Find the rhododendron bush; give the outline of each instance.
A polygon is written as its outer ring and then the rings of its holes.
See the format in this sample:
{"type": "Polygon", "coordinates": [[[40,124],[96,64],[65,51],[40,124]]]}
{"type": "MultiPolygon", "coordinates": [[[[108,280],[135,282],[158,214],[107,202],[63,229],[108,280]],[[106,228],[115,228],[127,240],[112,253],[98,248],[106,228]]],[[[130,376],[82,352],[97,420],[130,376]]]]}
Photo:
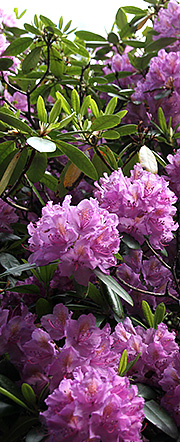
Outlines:
{"type": "Polygon", "coordinates": [[[176,0],[162,1],[151,0],[143,9],[133,6],[125,6],[118,9],[112,29],[103,36],[88,30],[78,30],[69,22],[64,24],[61,16],[55,24],[48,17],[35,15],[33,23],[26,23],[26,12],[19,13],[17,8],[8,15],[5,9],[0,9],[0,272],[0,441],[5,442],[168,442],[180,440],[180,244],[179,234],[180,216],[180,5],[176,0]],[[24,26],[19,26],[20,17],[24,17],[24,26]]]}

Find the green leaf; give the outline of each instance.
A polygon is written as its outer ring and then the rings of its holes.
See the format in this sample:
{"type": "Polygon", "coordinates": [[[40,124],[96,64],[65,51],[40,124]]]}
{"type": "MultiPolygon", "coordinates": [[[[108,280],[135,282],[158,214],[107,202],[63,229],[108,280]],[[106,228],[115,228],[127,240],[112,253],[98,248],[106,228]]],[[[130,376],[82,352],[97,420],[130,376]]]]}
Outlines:
{"type": "Polygon", "coordinates": [[[38,428],[32,428],[28,433],[26,437],[25,442],[40,442],[45,438],[45,434],[40,430],[40,428],[36,427],[38,428]]]}
{"type": "Polygon", "coordinates": [[[133,306],[133,301],[129,294],[122,288],[114,278],[101,272],[101,271],[97,269],[95,270],[94,271],[95,275],[103,282],[123,299],[129,304],[133,306]]]}
{"type": "Polygon", "coordinates": [[[0,110],[0,120],[1,120],[6,123],[10,126],[24,133],[28,133],[30,134],[32,133],[32,129],[25,123],[21,120],[19,119],[15,116],[11,114],[7,113],[3,110],[0,110]]]}
{"type": "Polygon", "coordinates": [[[28,409],[28,406],[23,402],[23,398],[19,389],[14,383],[14,382],[9,379],[5,376],[0,374],[0,394],[1,394],[7,397],[22,407],[28,409]]]}
{"type": "Polygon", "coordinates": [[[110,306],[114,314],[115,319],[119,322],[120,318],[121,318],[121,320],[124,315],[123,309],[122,306],[119,295],[113,290],[109,287],[105,286],[107,287],[106,299],[107,298],[109,306],[110,306]]]}
{"type": "Polygon", "coordinates": [[[144,408],[144,412],[147,420],[148,420],[155,425],[155,426],[166,434],[167,434],[172,438],[177,440],[178,436],[178,430],[176,425],[174,421],[171,417],[168,412],[167,412],[161,407],[153,400],[152,400],[145,402],[144,408]]]}
{"type": "Polygon", "coordinates": [[[80,101],[79,96],[76,90],[77,89],[73,89],[71,95],[71,101],[72,107],[76,114],[79,114],[80,108],[80,101]]]}
{"type": "Polygon", "coordinates": [[[113,114],[114,111],[116,107],[117,103],[117,97],[113,97],[108,103],[105,110],[104,114],[106,115],[109,114],[113,114]]]}
{"type": "Polygon", "coordinates": [[[62,40],[67,47],[71,52],[71,53],[78,54],[84,57],[89,58],[89,54],[87,50],[86,50],[84,46],[77,45],[69,40],[66,39],[68,38],[63,38],[62,36],[62,40]]]}
{"type": "Polygon", "coordinates": [[[18,266],[14,266],[7,270],[1,274],[0,273],[0,277],[2,277],[7,276],[11,274],[13,275],[17,275],[18,272],[19,275],[24,271],[30,270],[36,267],[36,265],[34,262],[33,264],[25,263],[26,264],[22,264],[18,266]]]}
{"type": "Polygon", "coordinates": [[[117,130],[121,137],[124,136],[130,135],[136,133],[137,131],[137,125],[133,124],[128,124],[123,126],[122,126],[117,129],[117,130]]]}
{"type": "Polygon", "coordinates": [[[53,74],[54,75],[58,78],[61,78],[64,72],[65,67],[64,62],[63,62],[61,57],[59,51],[58,51],[53,47],[51,47],[50,54],[50,69],[53,74]]]}
{"type": "Polygon", "coordinates": [[[117,45],[119,43],[119,39],[117,35],[118,34],[113,33],[115,32],[111,32],[107,35],[109,36],[107,37],[109,42],[115,45],[117,45]]]}
{"type": "Polygon", "coordinates": [[[56,25],[47,17],[43,15],[40,15],[40,19],[43,23],[45,26],[56,27],[56,25]]]}
{"type": "Polygon", "coordinates": [[[75,115],[75,112],[73,112],[73,113],[62,120],[61,121],[58,125],[58,130],[59,130],[68,125],[73,119],[75,115]]]}
{"type": "Polygon", "coordinates": [[[67,24],[65,26],[63,30],[64,33],[68,30],[71,25],[72,21],[73,20],[69,20],[67,24]]]}
{"type": "Polygon", "coordinates": [[[38,117],[40,121],[46,124],[47,122],[47,112],[46,112],[44,100],[40,94],[37,101],[37,109],[38,117]]]}
{"type": "Polygon", "coordinates": [[[47,171],[46,171],[44,175],[40,180],[40,182],[46,186],[46,187],[54,192],[56,192],[57,191],[58,181],[56,178],[47,171]]]}
{"type": "Polygon", "coordinates": [[[100,292],[95,285],[90,282],[89,281],[87,293],[86,297],[87,296],[91,299],[97,304],[103,307],[105,302],[104,298],[100,292]]]}
{"type": "Polygon", "coordinates": [[[135,359],[131,361],[128,363],[126,368],[124,372],[123,371],[123,376],[134,366],[140,357],[141,356],[141,352],[139,353],[138,354],[135,359]]]}
{"type": "Polygon", "coordinates": [[[98,178],[96,170],[94,166],[87,156],[76,147],[72,145],[62,141],[57,140],[59,141],[57,143],[61,150],[71,161],[74,164],[86,175],[95,180],[98,178]]]}
{"type": "Polygon", "coordinates": [[[28,156],[28,152],[26,148],[24,148],[21,152],[21,154],[17,163],[14,169],[10,179],[9,181],[9,185],[11,185],[11,186],[18,180],[19,176],[23,171],[27,161],[28,156]]]}
{"type": "Polygon", "coordinates": [[[0,143],[0,165],[6,157],[15,150],[15,145],[14,141],[10,140],[3,143],[0,143]]]}
{"type": "Polygon", "coordinates": [[[106,39],[102,36],[98,34],[92,32],[81,30],[80,31],[76,31],[75,33],[77,37],[78,37],[82,40],[89,41],[96,41],[100,42],[101,41],[105,41],[106,43],[106,39]]]}
{"type": "Polygon", "coordinates": [[[103,176],[104,172],[106,172],[109,176],[111,172],[108,166],[105,164],[97,153],[96,153],[93,155],[92,162],[94,165],[97,171],[98,175],[98,179],[103,176]]]}
{"type": "Polygon", "coordinates": [[[85,97],[83,101],[82,105],[80,109],[80,113],[83,117],[86,113],[87,115],[88,110],[89,106],[90,108],[91,96],[89,95],[85,97]]]}
{"type": "Polygon", "coordinates": [[[136,384],[138,388],[138,393],[140,394],[137,394],[145,399],[152,400],[150,399],[155,399],[156,397],[156,395],[153,389],[147,385],[139,383],[136,383],[136,384]]]}
{"type": "Polygon", "coordinates": [[[167,126],[165,116],[161,107],[159,107],[158,110],[158,119],[160,126],[164,133],[167,133],[167,126]]]}
{"type": "MultiPolygon", "coordinates": [[[[118,165],[115,158],[114,154],[110,148],[106,145],[100,145],[97,147],[97,151],[99,151],[106,161],[112,168],[116,170],[118,169],[118,165]]],[[[104,132],[103,135],[104,137],[104,132]]]]}
{"type": "Polygon", "coordinates": [[[51,124],[55,122],[59,116],[61,111],[61,101],[59,98],[55,103],[53,107],[50,112],[49,117],[49,123],[51,124]]]}
{"type": "Polygon", "coordinates": [[[177,40],[176,38],[168,37],[158,38],[157,40],[150,43],[146,46],[146,51],[147,53],[157,51],[170,45],[176,41],[177,40]]]}
{"type": "Polygon", "coordinates": [[[19,152],[13,157],[4,173],[0,181],[0,195],[2,194],[8,185],[15,168],[19,160],[21,155],[22,155],[22,151],[20,152],[19,152]]]}
{"type": "Polygon", "coordinates": [[[125,370],[127,366],[127,350],[125,349],[121,355],[121,357],[119,363],[118,370],[118,374],[121,376],[125,370]]]}
{"type": "Polygon", "coordinates": [[[161,321],[162,323],[165,315],[166,310],[165,305],[163,302],[159,304],[156,309],[154,315],[154,329],[157,329],[157,325],[161,323],[161,321]]]}
{"type": "Polygon", "coordinates": [[[36,183],[42,178],[46,170],[47,164],[47,154],[45,153],[41,153],[37,151],[29,168],[26,174],[30,180],[31,182],[36,183]]]}
{"type": "Polygon", "coordinates": [[[24,397],[28,404],[29,403],[31,405],[35,405],[36,403],[36,396],[33,389],[32,388],[29,384],[25,383],[24,382],[21,386],[21,390],[24,397]]]}
{"type": "Polygon", "coordinates": [[[3,55],[17,56],[17,55],[22,53],[23,52],[33,43],[33,39],[29,37],[19,37],[21,38],[16,38],[7,48],[2,55],[5,56],[3,55]]]}
{"type": "Polygon", "coordinates": [[[9,69],[12,65],[13,64],[13,60],[12,60],[8,58],[1,58],[0,61],[0,71],[5,71],[9,69]]]}
{"type": "Polygon", "coordinates": [[[123,6],[123,9],[125,12],[126,13],[132,14],[137,16],[138,15],[142,16],[142,15],[146,16],[147,15],[147,11],[134,6],[123,6]]]}
{"type": "Polygon", "coordinates": [[[36,35],[40,35],[41,37],[42,33],[40,30],[33,26],[27,23],[25,23],[24,26],[25,29],[29,32],[36,35]]]}
{"type": "Polygon", "coordinates": [[[94,99],[91,98],[90,101],[90,108],[92,113],[96,118],[99,117],[99,110],[97,104],[94,99]]]}
{"type": "Polygon", "coordinates": [[[103,138],[108,139],[117,139],[121,136],[120,135],[117,131],[112,130],[108,130],[108,131],[103,132],[103,138]]]}
{"type": "Polygon", "coordinates": [[[142,308],[144,316],[149,326],[152,328],[154,327],[154,316],[148,303],[144,300],[142,302],[142,308]]]}
{"type": "Polygon", "coordinates": [[[114,115],[104,115],[98,117],[91,123],[90,130],[95,131],[99,130],[108,129],[118,125],[120,123],[120,119],[118,116],[114,115]]]}
{"type": "Polygon", "coordinates": [[[38,63],[40,58],[41,50],[42,48],[39,46],[37,46],[25,57],[22,63],[22,69],[25,74],[31,71],[36,67],[38,63]]]}
{"type": "Polygon", "coordinates": [[[127,22],[127,17],[125,13],[123,8],[119,8],[116,15],[116,23],[117,27],[121,30],[120,31],[126,26],[127,22]]]}
{"type": "Polygon", "coordinates": [[[39,267],[36,270],[38,277],[39,280],[41,281],[48,287],[53,277],[55,272],[57,269],[59,263],[57,262],[43,266],[39,267]]]}
{"type": "Polygon", "coordinates": [[[39,294],[40,292],[40,291],[39,287],[33,284],[25,284],[23,285],[19,285],[18,287],[18,285],[11,288],[8,288],[8,291],[13,292],[19,293],[32,294],[39,294]]]}
{"type": "Polygon", "coordinates": [[[138,241],[136,240],[131,236],[125,233],[123,233],[122,241],[131,249],[136,250],[140,249],[140,245],[138,241]]]}
{"type": "Polygon", "coordinates": [[[123,40],[123,44],[125,44],[134,48],[144,48],[145,46],[145,42],[144,42],[137,40],[129,40],[125,39],[127,40],[123,40]]]}
{"type": "Polygon", "coordinates": [[[52,312],[52,309],[50,304],[49,301],[48,301],[44,298],[39,298],[36,303],[36,313],[40,319],[43,316],[52,312]]]}
{"type": "Polygon", "coordinates": [[[58,91],[57,90],[56,95],[57,99],[61,99],[62,105],[63,110],[68,114],[70,115],[72,112],[69,104],[63,95],[58,91]]]}
{"type": "Polygon", "coordinates": [[[56,149],[56,144],[51,141],[47,139],[39,137],[31,137],[27,139],[27,143],[36,150],[41,153],[46,152],[54,152],[56,149]]]}

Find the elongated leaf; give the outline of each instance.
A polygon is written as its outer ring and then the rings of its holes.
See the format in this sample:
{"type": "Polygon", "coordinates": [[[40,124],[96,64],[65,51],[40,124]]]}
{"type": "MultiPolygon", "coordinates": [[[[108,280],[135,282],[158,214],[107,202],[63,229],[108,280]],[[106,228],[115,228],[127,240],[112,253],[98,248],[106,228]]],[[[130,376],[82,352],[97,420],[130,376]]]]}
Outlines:
{"type": "Polygon", "coordinates": [[[144,406],[144,412],[147,420],[148,420],[152,423],[158,428],[162,431],[167,434],[172,438],[177,440],[178,434],[178,430],[176,425],[174,421],[166,411],[161,407],[152,399],[152,400],[146,402],[144,406]]]}
{"type": "Polygon", "coordinates": [[[32,428],[28,433],[26,437],[25,442],[40,442],[45,439],[45,435],[38,427],[36,428],[32,428]]]}
{"type": "Polygon", "coordinates": [[[137,132],[137,125],[133,124],[128,124],[123,126],[122,126],[117,129],[116,129],[119,133],[121,137],[124,136],[126,136],[137,132]]]}
{"type": "Polygon", "coordinates": [[[126,26],[127,22],[127,17],[125,13],[123,8],[119,8],[116,15],[116,24],[120,30],[120,31],[126,26]]]}
{"type": "Polygon", "coordinates": [[[142,307],[144,315],[145,318],[150,327],[153,328],[154,326],[154,316],[148,303],[144,300],[142,302],[142,307]]]}
{"type": "Polygon", "coordinates": [[[76,90],[74,89],[73,88],[71,95],[71,102],[73,110],[77,113],[75,114],[78,114],[80,110],[80,101],[79,96],[76,90]]]}
{"type": "Polygon", "coordinates": [[[109,131],[104,131],[103,134],[103,138],[108,139],[117,139],[121,136],[120,135],[117,131],[111,130],[107,130],[109,131]]]}
{"type": "Polygon", "coordinates": [[[133,306],[133,301],[129,294],[122,288],[114,278],[101,272],[101,271],[97,269],[93,271],[99,279],[107,285],[107,287],[109,287],[123,299],[129,304],[133,306]]]}
{"type": "Polygon", "coordinates": [[[40,180],[40,182],[46,186],[46,187],[54,192],[56,192],[57,191],[58,181],[56,178],[47,171],[47,173],[46,171],[44,175],[40,180]]]}
{"type": "Polygon", "coordinates": [[[137,7],[133,6],[123,6],[123,9],[125,12],[126,13],[132,14],[137,16],[138,15],[142,16],[143,15],[145,16],[147,14],[146,10],[143,10],[137,7]]]}
{"type": "Polygon", "coordinates": [[[170,45],[176,41],[176,38],[168,37],[158,38],[157,40],[150,43],[146,46],[146,52],[150,53],[148,52],[158,51],[163,48],[170,45]]]}
{"type": "Polygon", "coordinates": [[[47,155],[45,152],[41,153],[37,151],[29,168],[26,174],[30,180],[31,182],[35,183],[39,181],[43,176],[45,172],[47,165],[47,155]]]}
{"type": "Polygon", "coordinates": [[[58,141],[57,144],[60,148],[63,153],[70,159],[72,163],[76,165],[84,174],[88,176],[94,180],[97,180],[98,178],[96,170],[94,166],[87,156],[76,147],[72,145],[62,141],[58,141]]]}
{"type": "Polygon", "coordinates": [[[99,110],[97,104],[94,99],[91,98],[90,102],[90,106],[92,114],[97,118],[99,117],[99,110]]]}
{"type": "Polygon", "coordinates": [[[141,356],[141,352],[139,353],[138,354],[135,359],[131,361],[128,363],[126,368],[124,372],[123,371],[123,376],[134,366],[140,357],[141,356]]]}
{"type": "Polygon", "coordinates": [[[10,126],[19,130],[24,133],[28,133],[30,134],[32,133],[32,129],[25,123],[16,117],[11,114],[7,113],[2,110],[0,112],[0,120],[1,120],[6,123],[10,126]]]}
{"type": "Polygon", "coordinates": [[[10,140],[0,144],[0,165],[6,157],[15,150],[15,145],[14,141],[10,140]]]}
{"type": "Polygon", "coordinates": [[[96,41],[100,42],[101,41],[105,41],[106,43],[106,39],[102,36],[98,34],[92,32],[81,30],[75,32],[76,36],[78,36],[81,40],[90,41],[96,41]]]}
{"type": "Polygon", "coordinates": [[[62,37],[62,40],[67,47],[72,53],[82,55],[84,57],[89,58],[89,54],[87,50],[86,50],[84,46],[81,46],[77,45],[69,40],[66,40],[68,39],[62,37]]]}
{"type": "Polygon", "coordinates": [[[105,115],[109,114],[113,114],[114,111],[116,107],[117,103],[117,97],[113,97],[108,103],[105,110],[105,115]]]}
{"type": "Polygon", "coordinates": [[[34,48],[24,59],[22,63],[22,69],[25,74],[31,71],[36,67],[38,63],[40,58],[41,48],[42,47],[38,46],[34,48]]]}
{"type": "Polygon", "coordinates": [[[55,103],[53,107],[50,112],[49,117],[49,123],[51,124],[55,122],[59,116],[59,115],[61,111],[61,101],[59,98],[55,103]]]}
{"type": "Polygon", "coordinates": [[[112,288],[105,286],[107,287],[107,291],[106,296],[109,304],[114,314],[114,316],[117,321],[124,316],[124,314],[122,306],[120,299],[120,298],[116,292],[111,289],[112,288]]]}
{"type": "Polygon", "coordinates": [[[4,442],[19,442],[28,431],[33,427],[38,424],[38,418],[33,416],[20,416],[16,421],[12,428],[9,430],[7,436],[4,436],[3,441],[4,442]]]}
{"type": "Polygon", "coordinates": [[[72,112],[69,104],[63,95],[58,91],[57,90],[56,95],[57,99],[60,99],[62,104],[62,107],[66,113],[70,115],[72,112]]]}
{"type": "Polygon", "coordinates": [[[109,129],[116,126],[120,123],[120,119],[118,116],[114,115],[103,115],[105,116],[100,116],[93,121],[91,125],[90,130],[94,131],[106,129],[109,129]]]}
{"type": "Polygon", "coordinates": [[[33,26],[27,23],[25,23],[24,26],[25,29],[29,32],[36,35],[42,35],[42,32],[40,30],[33,26]]]}
{"type": "Polygon", "coordinates": [[[163,132],[166,133],[167,131],[167,126],[165,116],[163,111],[161,107],[159,107],[158,110],[158,118],[160,126],[163,132]]]}
{"type": "Polygon", "coordinates": [[[162,323],[165,315],[165,311],[166,311],[165,305],[164,303],[160,303],[157,307],[154,314],[154,328],[157,329],[157,325],[161,323],[161,321],[162,323]]]}
{"type": "Polygon", "coordinates": [[[80,113],[83,117],[88,111],[89,106],[90,108],[91,97],[89,94],[88,97],[87,95],[83,101],[82,105],[80,109],[80,113]]]}
{"type": "Polygon", "coordinates": [[[122,375],[125,370],[127,366],[127,350],[125,349],[122,354],[119,362],[118,370],[118,374],[121,375],[122,375]]]}
{"type": "Polygon", "coordinates": [[[0,60],[0,71],[8,70],[12,65],[13,64],[13,60],[8,58],[3,58],[3,56],[0,60]]]}
{"type": "Polygon", "coordinates": [[[25,263],[26,264],[22,264],[18,266],[15,266],[7,270],[1,274],[0,273],[0,277],[3,277],[9,275],[16,275],[18,271],[19,275],[21,271],[21,273],[24,271],[30,270],[34,268],[36,268],[36,264],[34,262],[33,264],[25,263]]]}
{"type": "Polygon", "coordinates": [[[2,194],[8,185],[14,170],[19,160],[22,153],[23,152],[18,152],[12,159],[3,175],[0,182],[0,195],[2,194]]]}
{"type": "Polygon", "coordinates": [[[54,152],[56,149],[56,144],[51,141],[44,138],[38,137],[31,137],[27,139],[27,143],[36,150],[41,153],[48,152],[54,152]]]}
{"type": "Polygon", "coordinates": [[[33,284],[23,284],[25,285],[21,285],[10,288],[8,288],[8,291],[13,292],[19,293],[32,294],[39,294],[40,292],[40,291],[39,287],[33,284]]]}
{"type": "Polygon", "coordinates": [[[31,405],[35,405],[36,403],[36,396],[33,389],[32,388],[29,384],[25,383],[23,383],[21,387],[21,390],[24,397],[28,404],[29,403],[31,405]]]}
{"type": "Polygon", "coordinates": [[[37,107],[38,117],[40,121],[46,124],[47,122],[47,113],[45,108],[45,104],[42,96],[40,94],[37,101],[37,107]]]}
{"type": "Polygon", "coordinates": [[[33,41],[33,39],[29,37],[19,37],[21,38],[16,38],[7,48],[2,55],[5,56],[3,55],[17,56],[17,55],[22,53],[23,52],[30,46],[33,41]]]}
{"type": "Polygon", "coordinates": [[[58,127],[57,127],[59,130],[68,125],[73,119],[75,115],[75,112],[73,112],[73,113],[62,120],[61,121],[58,125],[58,127]]]}
{"type": "Polygon", "coordinates": [[[136,250],[140,249],[140,245],[138,241],[136,240],[131,236],[125,233],[123,233],[122,241],[131,249],[136,250]]]}
{"type": "Polygon", "coordinates": [[[136,383],[136,384],[138,388],[138,395],[144,398],[145,399],[149,400],[154,399],[156,398],[156,394],[154,390],[150,387],[147,385],[139,383],[136,383]]]}
{"type": "Polygon", "coordinates": [[[89,281],[88,287],[87,296],[92,299],[95,303],[102,306],[103,308],[105,302],[104,298],[100,292],[95,285],[90,282],[89,281]]]}

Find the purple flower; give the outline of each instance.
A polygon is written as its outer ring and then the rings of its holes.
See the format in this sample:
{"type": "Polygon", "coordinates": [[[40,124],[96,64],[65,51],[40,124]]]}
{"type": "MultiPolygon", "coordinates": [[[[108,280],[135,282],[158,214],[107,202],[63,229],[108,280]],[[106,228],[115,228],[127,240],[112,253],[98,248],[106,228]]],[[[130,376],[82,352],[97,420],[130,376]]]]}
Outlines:
{"type": "Polygon", "coordinates": [[[57,340],[58,340],[62,339],[65,335],[65,331],[66,323],[71,316],[72,315],[68,310],[63,304],[58,304],[54,307],[53,312],[53,314],[49,314],[42,317],[41,320],[41,324],[50,335],[52,339],[57,340]]]}
{"type": "Polygon", "coordinates": [[[180,195],[180,149],[178,149],[174,155],[170,154],[167,157],[169,163],[165,168],[166,171],[168,175],[169,184],[171,189],[174,191],[178,198],[180,195]]]}
{"type": "Polygon", "coordinates": [[[93,270],[98,266],[103,272],[107,273],[110,266],[117,264],[114,255],[118,252],[120,240],[117,228],[118,220],[117,215],[111,214],[106,210],[99,207],[98,201],[92,198],[83,200],[76,206],[70,206],[71,196],[66,196],[62,205],[58,204],[54,205],[50,201],[42,210],[42,217],[34,226],[31,222],[28,227],[28,231],[31,237],[29,240],[30,250],[34,253],[30,256],[29,261],[34,262],[38,265],[44,265],[56,259],[60,259],[60,266],[61,276],[69,276],[74,275],[77,282],[86,286],[93,270]]]}
{"type": "Polygon", "coordinates": [[[136,164],[131,174],[130,178],[124,176],[121,169],[114,171],[109,177],[105,172],[104,178],[100,178],[100,184],[95,183],[97,190],[93,193],[99,202],[101,207],[106,208],[109,212],[116,213],[119,219],[118,231],[128,233],[136,239],[142,244],[144,241],[144,235],[149,236],[151,244],[156,248],[163,248],[166,243],[170,242],[173,238],[172,231],[177,230],[178,226],[173,220],[173,216],[176,212],[176,208],[172,205],[178,200],[174,193],[168,188],[168,184],[163,177],[144,170],[140,164],[136,164]]]}
{"type": "Polygon", "coordinates": [[[9,233],[13,232],[12,227],[11,229],[10,224],[16,223],[18,221],[18,217],[15,212],[15,209],[1,199],[0,200],[0,233],[5,232],[9,232],[9,233]]]}
{"type": "Polygon", "coordinates": [[[167,3],[167,7],[161,7],[158,13],[158,17],[155,17],[154,24],[154,30],[160,34],[158,35],[153,36],[154,41],[155,40],[165,37],[165,38],[172,37],[177,38],[177,42],[175,42],[169,47],[173,49],[173,51],[178,51],[180,47],[179,42],[179,33],[180,11],[180,7],[179,3],[173,0],[171,0],[167,3]]]}

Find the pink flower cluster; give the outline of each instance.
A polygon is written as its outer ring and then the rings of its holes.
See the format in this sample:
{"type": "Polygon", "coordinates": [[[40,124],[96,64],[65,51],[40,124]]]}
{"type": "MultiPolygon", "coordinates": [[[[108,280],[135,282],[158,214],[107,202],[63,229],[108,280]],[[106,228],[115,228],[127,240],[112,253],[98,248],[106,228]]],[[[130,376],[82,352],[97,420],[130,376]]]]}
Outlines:
{"type": "Polygon", "coordinates": [[[98,189],[93,193],[100,203],[100,207],[105,208],[110,212],[118,214],[119,222],[118,228],[120,232],[125,232],[137,239],[141,245],[144,241],[144,235],[151,237],[149,239],[152,245],[156,248],[162,249],[164,245],[171,241],[173,237],[172,231],[177,230],[178,224],[174,222],[173,217],[176,213],[176,209],[173,205],[177,200],[175,194],[168,188],[168,184],[163,177],[144,170],[140,164],[136,164],[131,172],[130,178],[124,176],[121,169],[114,171],[109,177],[105,172],[104,178],[100,178],[100,185],[96,181],[95,185],[98,189]]]}
{"type": "Polygon", "coordinates": [[[49,202],[42,210],[42,216],[36,224],[30,223],[28,227],[28,231],[30,235],[29,244],[29,248],[33,252],[28,261],[34,262],[38,265],[45,265],[52,261],[59,259],[60,263],[61,276],[69,276],[74,275],[76,281],[83,285],[87,285],[89,279],[93,271],[96,267],[100,268],[103,272],[108,273],[108,268],[116,264],[116,258],[113,256],[118,252],[120,241],[119,234],[117,229],[118,221],[117,215],[109,213],[108,211],[99,207],[98,201],[92,198],[89,200],[84,199],[76,206],[70,206],[71,196],[66,196],[62,205],[49,202]]]}
{"type": "Polygon", "coordinates": [[[8,353],[10,360],[20,372],[21,382],[25,382],[31,385],[37,395],[40,395],[45,385],[50,384],[50,391],[46,400],[47,410],[41,413],[41,418],[47,428],[50,442],[57,442],[71,441],[82,442],[88,440],[108,442],[110,436],[112,442],[140,442],[141,436],[142,422],[144,418],[143,405],[145,400],[138,396],[138,390],[135,385],[131,386],[127,377],[119,377],[117,373],[118,361],[119,356],[110,348],[114,340],[111,334],[111,330],[109,324],[101,330],[96,326],[96,319],[92,314],[79,316],[78,320],[73,320],[66,307],[61,304],[57,304],[52,313],[41,318],[41,328],[34,325],[35,318],[25,306],[10,314],[8,310],[1,310],[0,321],[0,354],[8,353]],[[53,339],[57,342],[65,336],[65,345],[60,349],[53,339]],[[111,367],[108,366],[111,359],[111,367]]]}
{"type": "Polygon", "coordinates": [[[12,233],[13,231],[10,225],[11,224],[15,223],[18,221],[18,217],[16,213],[14,208],[1,199],[0,200],[0,233],[5,232],[7,232],[12,233]]]}
{"type": "Polygon", "coordinates": [[[149,70],[146,76],[142,81],[138,81],[134,93],[131,98],[133,102],[145,103],[148,107],[148,112],[152,114],[154,120],[158,122],[157,116],[158,108],[162,107],[164,113],[167,121],[172,117],[172,127],[174,128],[180,121],[179,115],[180,113],[180,78],[179,74],[180,64],[180,52],[172,52],[168,53],[163,49],[158,52],[158,56],[151,58],[149,70]]]}
{"type": "Polygon", "coordinates": [[[168,175],[169,184],[171,188],[175,193],[179,198],[180,194],[180,149],[178,149],[174,155],[170,154],[167,157],[167,158],[169,162],[165,168],[166,171],[168,175]]]}
{"type": "Polygon", "coordinates": [[[158,15],[159,16],[155,17],[154,24],[154,30],[158,32],[160,34],[156,36],[154,36],[154,40],[165,37],[166,38],[170,37],[177,38],[177,42],[174,42],[171,46],[174,52],[175,51],[180,49],[179,37],[180,32],[179,22],[180,24],[180,7],[179,3],[174,0],[170,0],[167,4],[167,7],[163,7],[159,9],[158,15]]]}

